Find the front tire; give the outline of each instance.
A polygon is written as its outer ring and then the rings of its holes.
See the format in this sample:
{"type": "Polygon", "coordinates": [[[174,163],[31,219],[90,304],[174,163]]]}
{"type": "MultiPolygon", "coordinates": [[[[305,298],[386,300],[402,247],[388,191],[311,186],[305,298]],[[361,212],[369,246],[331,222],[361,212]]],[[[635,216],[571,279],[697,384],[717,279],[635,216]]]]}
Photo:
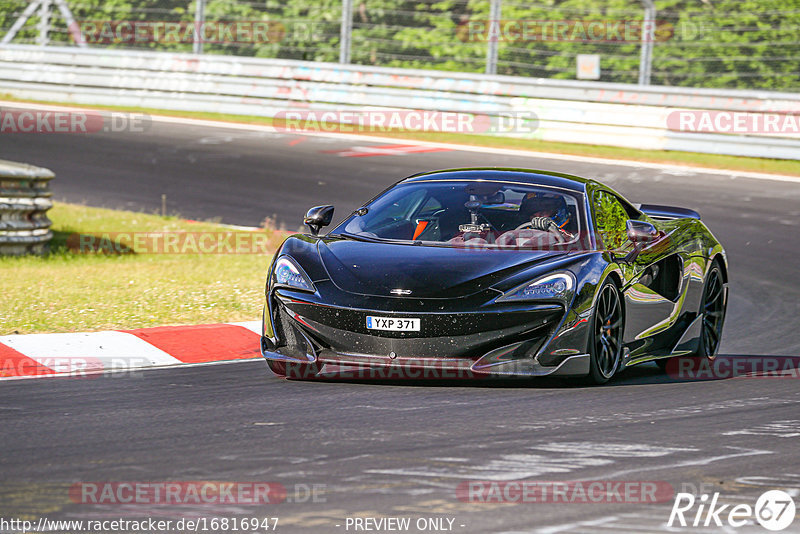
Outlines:
{"type": "Polygon", "coordinates": [[[592,326],[589,340],[590,372],[587,378],[590,383],[597,384],[604,384],[612,378],[620,366],[622,351],[622,336],[624,323],[622,303],[619,289],[613,281],[607,279],[603,284],[598,294],[591,322],[592,326]]]}

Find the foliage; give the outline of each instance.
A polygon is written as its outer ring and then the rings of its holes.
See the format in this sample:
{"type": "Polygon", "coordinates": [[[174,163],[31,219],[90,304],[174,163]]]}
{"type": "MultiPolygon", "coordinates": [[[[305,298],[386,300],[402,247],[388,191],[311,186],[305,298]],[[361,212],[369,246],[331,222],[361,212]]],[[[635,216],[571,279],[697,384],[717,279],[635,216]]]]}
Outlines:
{"type": "MultiPolygon", "coordinates": [[[[790,90],[800,88],[800,0],[656,0],[657,27],[653,50],[652,83],[659,85],[790,90]]],[[[491,0],[354,0],[351,60],[357,64],[473,72],[484,72],[487,52],[491,0]],[[488,29],[483,33],[473,30],[482,26],[488,29]]],[[[534,29],[558,22],[570,28],[565,37],[553,37],[554,32],[535,32],[525,37],[502,33],[498,43],[497,74],[566,79],[575,79],[577,54],[600,54],[601,58],[601,81],[631,83],[637,82],[640,58],[640,33],[634,32],[622,39],[583,37],[589,23],[642,25],[643,11],[640,0],[503,0],[501,23],[532,22],[534,29]]],[[[321,61],[338,61],[342,2],[338,0],[207,0],[206,21],[268,21],[278,29],[277,38],[264,42],[206,43],[204,52],[321,61]]],[[[193,21],[195,2],[187,0],[68,0],[78,20],[110,20],[193,21]]],[[[26,4],[26,0],[0,0],[0,28],[7,29],[26,4]]],[[[54,10],[52,42],[65,44],[70,38],[59,15],[54,10]]],[[[190,51],[191,43],[134,43],[138,47],[190,51]]],[[[38,18],[34,15],[18,36],[17,42],[34,42],[38,18]]],[[[112,43],[107,46],[133,46],[129,43],[112,43]]]]}
{"type": "Polygon", "coordinates": [[[685,0],[663,0],[657,3],[675,23],[675,34],[673,38],[657,45],[654,50],[654,84],[725,88],[758,88],[776,90],[797,89],[800,85],[800,40],[797,35],[800,28],[800,0],[715,0],[711,2],[689,2],[685,0]]]}

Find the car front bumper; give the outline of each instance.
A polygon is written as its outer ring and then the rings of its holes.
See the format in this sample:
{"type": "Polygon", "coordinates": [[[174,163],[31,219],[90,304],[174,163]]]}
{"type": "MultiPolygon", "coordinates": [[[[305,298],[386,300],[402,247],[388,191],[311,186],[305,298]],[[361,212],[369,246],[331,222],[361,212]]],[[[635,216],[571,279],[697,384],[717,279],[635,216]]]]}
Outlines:
{"type": "MultiPolygon", "coordinates": [[[[589,372],[589,355],[580,350],[562,348],[539,357],[541,350],[565,332],[569,333],[576,328],[564,329],[564,307],[556,304],[532,305],[525,309],[451,313],[409,313],[334,307],[280,295],[273,301],[272,321],[265,330],[275,335],[262,337],[262,354],[266,359],[294,363],[315,363],[323,365],[321,374],[383,368],[388,376],[407,377],[528,376],[586,376],[589,372]],[[365,321],[368,315],[422,319],[421,332],[390,332],[367,330],[365,321]]],[[[564,344],[552,343],[560,348],[564,344]]]]}

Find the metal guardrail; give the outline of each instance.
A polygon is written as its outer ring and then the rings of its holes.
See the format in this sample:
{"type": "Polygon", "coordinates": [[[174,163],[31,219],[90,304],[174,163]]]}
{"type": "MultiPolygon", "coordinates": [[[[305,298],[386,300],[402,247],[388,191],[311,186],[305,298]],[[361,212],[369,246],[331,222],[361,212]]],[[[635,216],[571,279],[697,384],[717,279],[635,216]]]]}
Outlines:
{"type": "Polygon", "coordinates": [[[51,193],[48,182],[56,176],[50,170],[21,163],[0,160],[0,255],[18,255],[30,253],[43,254],[54,234],[50,229],[51,223],[46,213],[52,206],[51,193]]]}
{"type": "Polygon", "coordinates": [[[552,141],[775,158],[800,159],[800,132],[778,135],[755,134],[741,135],[671,131],[667,125],[668,114],[679,109],[763,113],[800,113],[800,94],[759,91],[728,91],[526,78],[269,59],[113,50],[102,50],[11,45],[0,48],[0,92],[20,97],[93,105],[115,105],[273,117],[288,110],[321,110],[406,109],[448,111],[496,116],[525,112],[536,114],[539,124],[534,132],[504,134],[552,141]]]}

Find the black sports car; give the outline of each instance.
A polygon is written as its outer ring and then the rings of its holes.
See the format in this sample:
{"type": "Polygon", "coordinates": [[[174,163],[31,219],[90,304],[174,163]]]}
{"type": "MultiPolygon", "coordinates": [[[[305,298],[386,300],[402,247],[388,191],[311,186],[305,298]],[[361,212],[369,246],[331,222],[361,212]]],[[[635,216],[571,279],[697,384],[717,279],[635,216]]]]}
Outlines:
{"type": "Polygon", "coordinates": [[[311,233],[290,236],[278,250],[268,272],[261,349],[273,373],[311,378],[325,369],[347,367],[466,370],[477,376],[572,376],[603,384],[623,367],[654,360],[664,368],[667,358],[690,355],[713,360],[719,346],[727,302],[727,259],[723,248],[693,210],[664,206],[631,204],[616,192],[594,180],[556,173],[521,169],[473,168],[427,172],[403,179],[361,207],[323,237],[317,233],[332,221],[333,206],[311,208],[304,220],[311,233]]]}

